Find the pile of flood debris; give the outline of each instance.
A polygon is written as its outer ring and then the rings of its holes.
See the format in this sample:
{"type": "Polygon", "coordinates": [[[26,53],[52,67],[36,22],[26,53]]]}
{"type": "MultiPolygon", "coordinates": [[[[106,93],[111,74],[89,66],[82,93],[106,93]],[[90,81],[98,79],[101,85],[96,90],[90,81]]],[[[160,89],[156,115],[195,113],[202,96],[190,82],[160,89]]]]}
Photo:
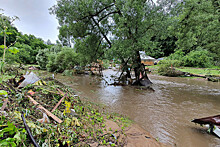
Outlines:
{"type": "Polygon", "coordinates": [[[27,72],[26,74],[18,78],[18,76],[0,84],[0,146],[28,146],[32,144],[35,146],[80,146],[97,146],[101,145],[118,146],[124,146],[126,142],[124,133],[123,133],[128,124],[131,123],[129,120],[119,116],[111,114],[107,114],[104,109],[97,105],[87,101],[81,101],[80,97],[75,94],[73,90],[68,88],[58,81],[52,78],[46,78],[42,79],[32,72],[27,72]],[[113,129],[105,124],[110,122],[115,122],[119,129],[113,129]]]}

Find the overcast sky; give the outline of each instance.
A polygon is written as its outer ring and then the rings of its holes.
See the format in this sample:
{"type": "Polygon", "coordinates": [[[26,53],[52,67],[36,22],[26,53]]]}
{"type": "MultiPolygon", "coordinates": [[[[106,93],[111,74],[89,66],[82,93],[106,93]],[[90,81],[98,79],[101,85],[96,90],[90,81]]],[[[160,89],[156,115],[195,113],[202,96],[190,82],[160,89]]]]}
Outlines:
{"type": "Polygon", "coordinates": [[[17,15],[20,19],[20,21],[18,20],[15,21],[14,24],[18,29],[18,30],[24,34],[32,34],[36,36],[37,37],[42,38],[46,42],[49,38],[54,44],[58,38],[58,31],[57,26],[58,28],[58,22],[55,17],[54,15],[50,15],[48,9],[55,4],[56,4],[56,0],[0,0],[0,8],[4,10],[4,14],[8,16],[12,16],[17,15]]]}

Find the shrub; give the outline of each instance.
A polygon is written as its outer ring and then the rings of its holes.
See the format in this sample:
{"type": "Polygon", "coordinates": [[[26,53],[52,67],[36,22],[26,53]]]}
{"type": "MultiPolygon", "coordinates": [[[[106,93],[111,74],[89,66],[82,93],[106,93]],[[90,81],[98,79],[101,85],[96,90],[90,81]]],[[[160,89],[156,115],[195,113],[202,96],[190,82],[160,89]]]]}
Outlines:
{"type": "Polygon", "coordinates": [[[43,49],[39,50],[37,55],[36,58],[37,62],[41,69],[46,69],[46,66],[48,62],[49,49],[43,49]]]}
{"type": "Polygon", "coordinates": [[[68,48],[66,47],[61,50],[61,51],[56,54],[57,53],[53,52],[47,55],[48,59],[47,65],[46,66],[47,70],[53,72],[53,71],[57,72],[61,72],[60,73],[66,70],[68,70],[74,68],[74,66],[79,64],[78,59],[78,54],[76,53],[75,52],[72,48],[68,48]]]}
{"type": "Polygon", "coordinates": [[[61,52],[60,51],[57,55],[55,63],[57,64],[57,70],[55,71],[59,72],[62,72],[67,69],[71,69],[76,65],[78,64],[77,53],[75,53],[75,51],[71,48],[65,48],[67,49],[63,49],[61,52]]]}
{"type": "Polygon", "coordinates": [[[186,55],[183,59],[184,66],[195,67],[209,67],[213,65],[214,63],[212,55],[209,51],[205,50],[194,50],[196,51],[192,51],[186,55]]]}
{"type": "Polygon", "coordinates": [[[48,62],[46,66],[46,69],[51,72],[55,71],[57,68],[57,64],[55,63],[57,54],[53,53],[49,54],[48,55],[48,62]]]}

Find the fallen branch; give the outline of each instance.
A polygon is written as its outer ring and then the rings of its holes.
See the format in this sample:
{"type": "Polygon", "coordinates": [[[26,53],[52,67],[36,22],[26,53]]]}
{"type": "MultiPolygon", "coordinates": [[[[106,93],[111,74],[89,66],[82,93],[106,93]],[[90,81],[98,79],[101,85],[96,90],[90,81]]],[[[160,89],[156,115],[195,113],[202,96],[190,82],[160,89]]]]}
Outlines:
{"type": "Polygon", "coordinates": [[[42,106],[37,102],[30,96],[27,96],[34,105],[37,105],[38,108],[42,110],[49,116],[59,123],[62,123],[62,120],[60,119],[49,111],[42,106]]]}
{"type": "Polygon", "coordinates": [[[54,112],[59,105],[60,105],[63,100],[67,95],[68,94],[65,94],[56,105],[52,110],[51,112],[54,112]]]}
{"type": "Polygon", "coordinates": [[[64,94],[58,87],[57,90],[58,90],[60,94],[64,96],[64,94]]]}
{"type": "Polygon", "coordinates": [[[39,146],[36,142],[30,130],[30,129],[26,123],[25,119],[23,114],[21,114],[22,119],[26,130],[28,134],[31,139],[31,140],[35,147],[39,147],[39,146]]]}
{"type": "Polygon", "coordinates": [[[5,100],[3,104],[3,106],[2,106],[0,111],[4,111],[5,108],[7,104],[8,100],[8,98],[6,99],[5,100]]]}

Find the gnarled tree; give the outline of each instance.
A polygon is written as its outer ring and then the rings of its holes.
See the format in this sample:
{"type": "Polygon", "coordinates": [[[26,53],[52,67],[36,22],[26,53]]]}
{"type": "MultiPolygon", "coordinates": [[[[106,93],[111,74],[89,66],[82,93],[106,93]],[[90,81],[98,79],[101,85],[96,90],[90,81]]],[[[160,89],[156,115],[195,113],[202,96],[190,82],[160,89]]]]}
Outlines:
{"type": "Polygon", "coordinates": [[[169,13],[167,10],[172,3],[166,3],[158,1],[156,4],[151,0],[59,0],[56,5],[51,8],[50,13],[55,14],[60,24],[61,28],[65,27],[65,31],[68,31],[68,35],[72,36],[76,44],[76,51],[84,54],[90,56],[91,61],[95,61],[106,53],[110,54],[115,59],[119,59],[122,63],[122,73],[126,72],[128,78],[131,78],[130,69],[134,70],[136,79],[132,84],[139,85],[145,85],[151,83],[148,79],[144,67],[141,62],[139,51],[147,51],[151,48],[155,47],[155,45],[151,38],[155,35],[156,32],[159,32],[158,28],[163,20],[169,13]],[[147,82],[143,84],[143,79],[147,80],[147,82]],[[130,68],[127,63],[132,63],[130,68]]]}

